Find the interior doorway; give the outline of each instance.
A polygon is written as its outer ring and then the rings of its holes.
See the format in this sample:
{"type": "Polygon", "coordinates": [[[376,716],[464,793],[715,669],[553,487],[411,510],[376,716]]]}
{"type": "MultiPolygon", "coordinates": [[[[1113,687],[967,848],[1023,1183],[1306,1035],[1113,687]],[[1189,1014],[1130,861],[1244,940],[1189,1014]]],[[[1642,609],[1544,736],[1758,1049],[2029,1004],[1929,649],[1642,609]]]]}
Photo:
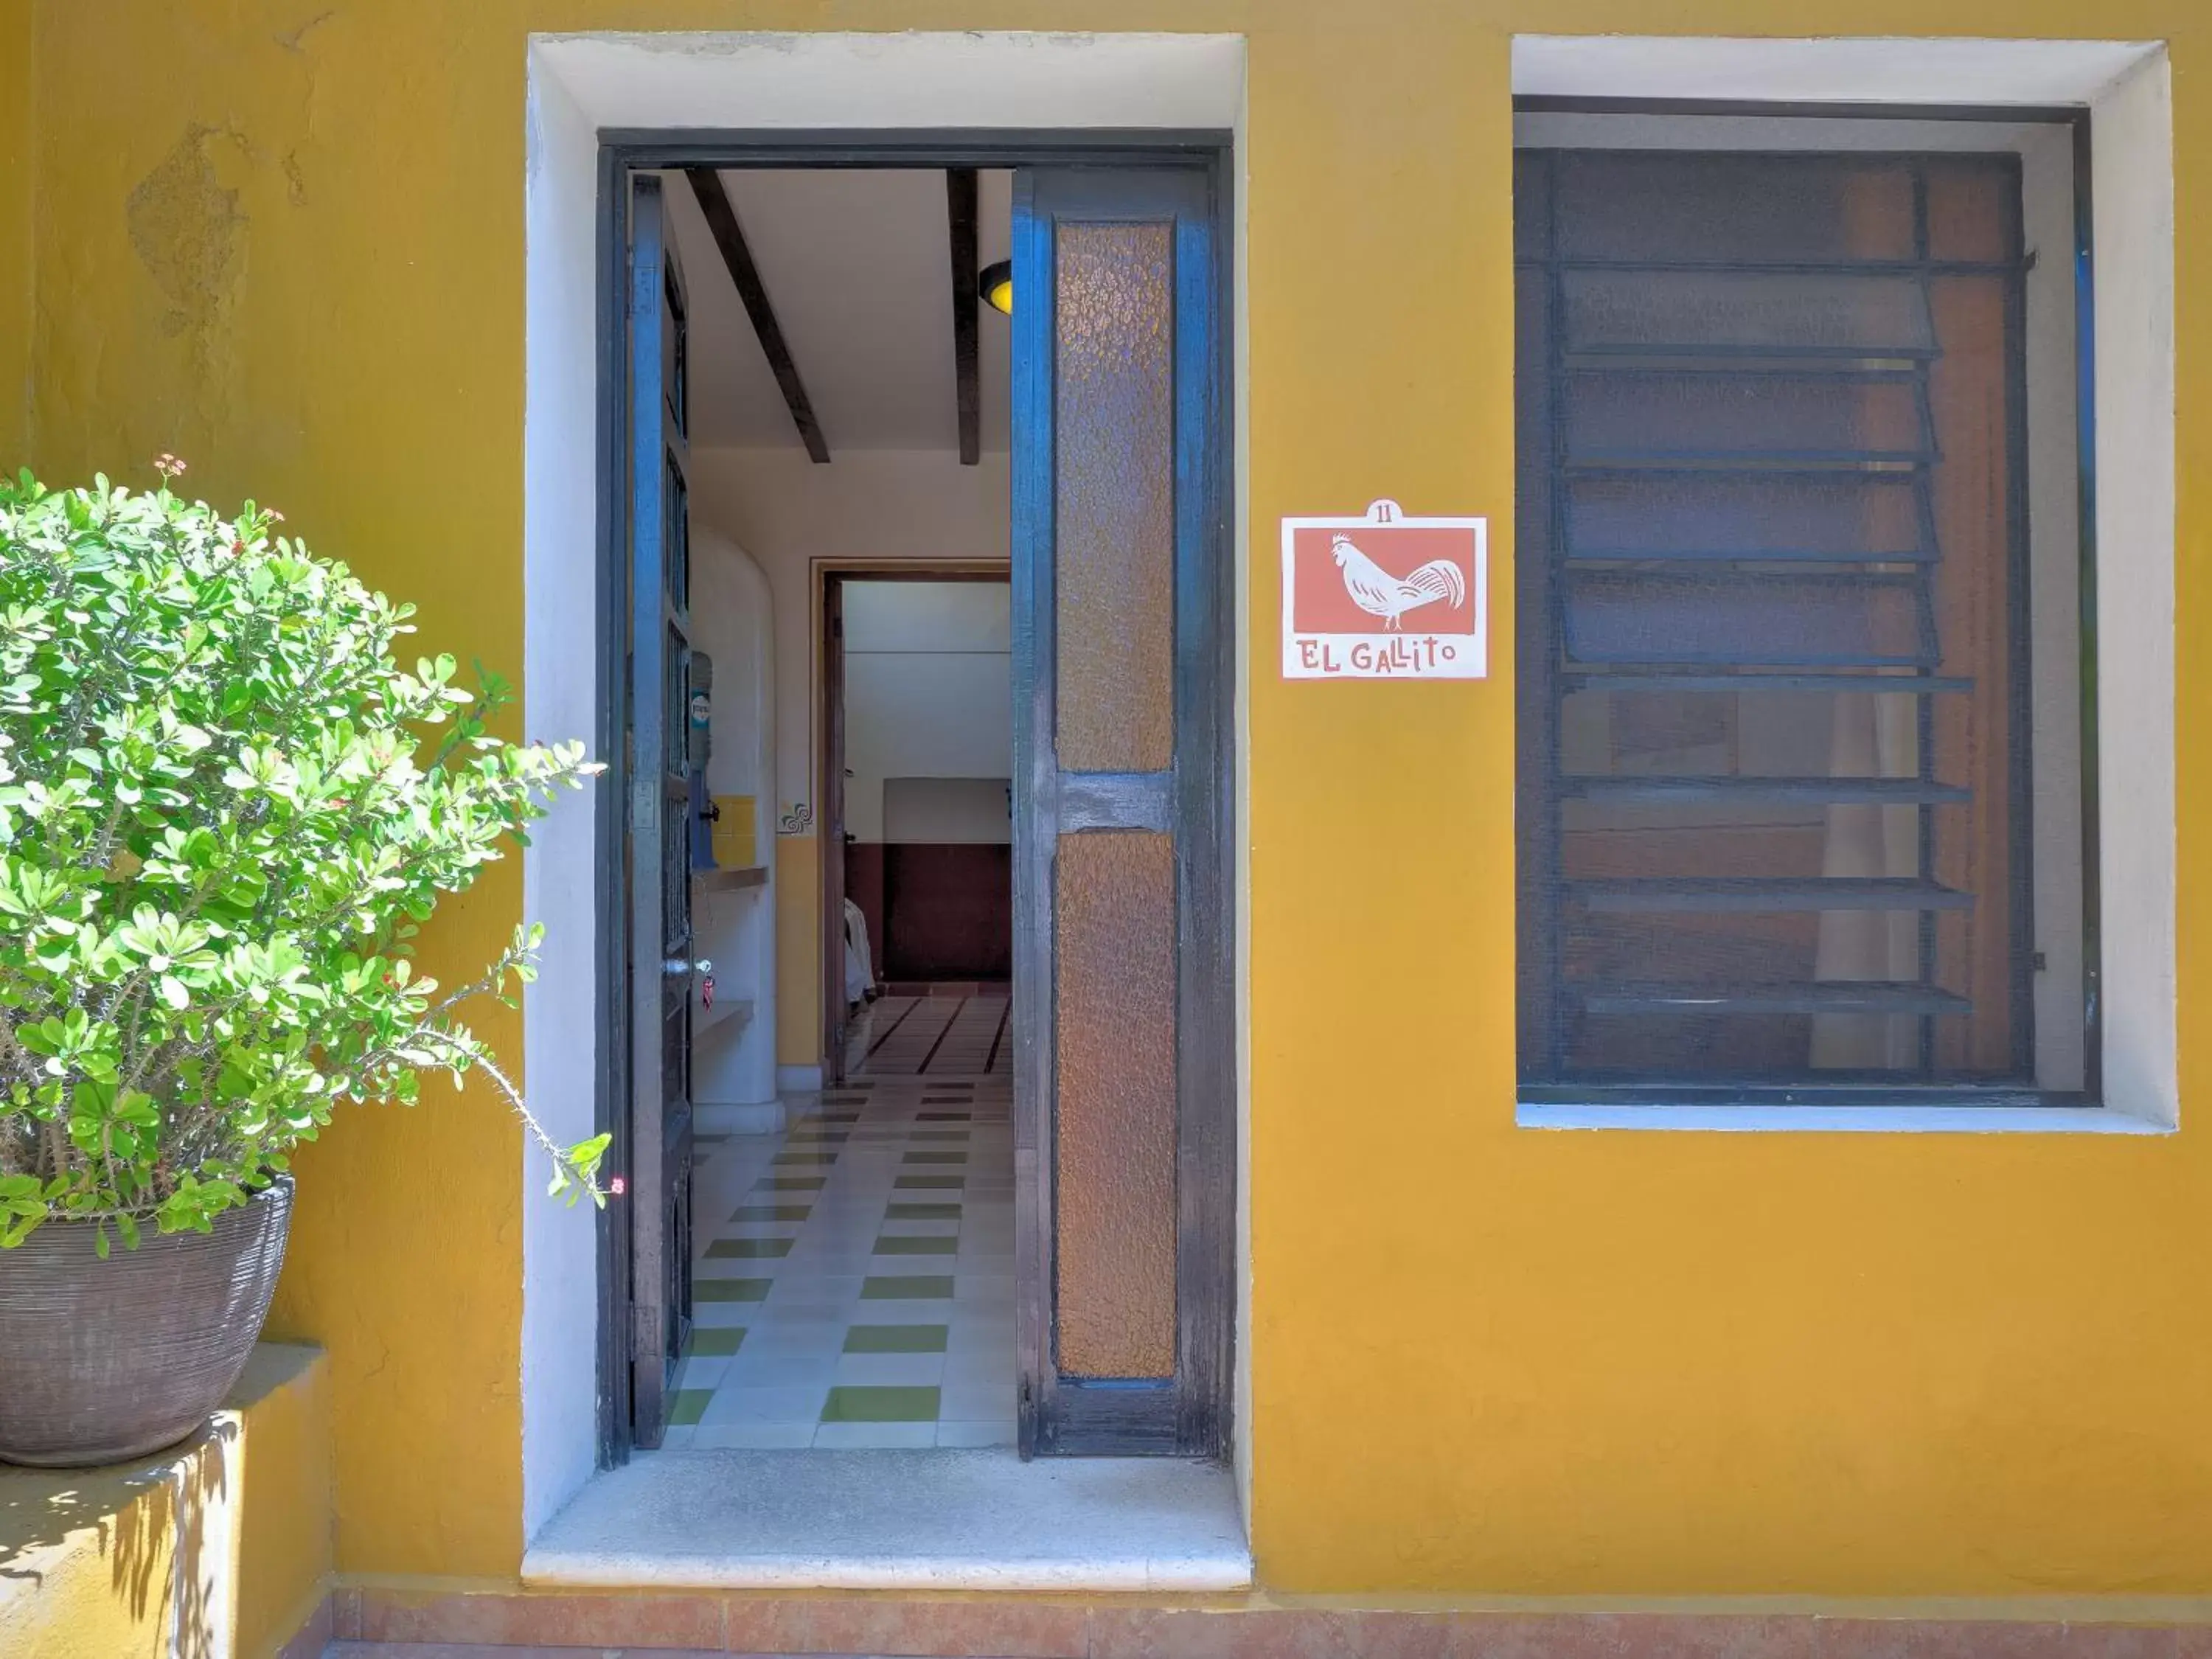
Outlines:
{"type": "Polygon", "coordinates": [[[605,1251],[605,1374],[621,1395],[614,1448],[1018,1446],[1021,1453],[1224,1455],[1234,1308],[1230,834],[1224,143],[1218,137],[1132,149],[1012,138],[948,152],[941,144],[626,143],[606,152],[609,360],[611,661],[622,664],[614,858],[627,946],[607,967],[611,1160],[629,1189],[605,1251]],[[779,622],[773,763],[748,810],[781,832],[762,860],[793,909],[814,897],[821,1021],[778,1022],[778,1079],[820,1067],[823,1083],[757,1103],[699,1100],[702,1035],[719,973],[699,908],[726,802],[706,785],[696,732],[717,718],[697,671],[716,608],[703,574],[730,553],[759,568],[780,617],[796,598],[818,625],[794,701],[788,629],[779,622]],[[928,200],[942,450],[854,449],[852,434],[898,425],[884,371],[903,346],[852,349],[885,305],[837,309],[883,262],[848,258],[834,283],[791,285],[775,224],[811,227],[793,246],[848,249],[928,200]],[[995,756],[925,762],[865,722],[967,742],[993,719],[974,710],[911,719],[948,666],[889,659],[998,656],[995,756]],[[999,543],[883,560],[874,536],[912,543],[985,460],[994,399],[1006,427],[999,543]],[[706,386],[736,360],[749,364],[759,453],[724,456],[706,386]],[[994,177],[1005,181],[1006,258],[992,259],[983,211],[994,177]],[[710,310],[746,321],[744,349],[726,357],[710,310]],[[881,180],[877,216],[821,204],[860,198],[881,180]]]}
{"type": "Polygon", "coordinates": [[[823,776],[837,786],[823,793],[824,1055],[829,1083],[874,1075],[988,1076],[1011,1073],[1009,1004],[1012,975],[1012,705],[1010,590],[1004,572],[930,566],[915,569],[829,570],[823,574],[823,776]]]}

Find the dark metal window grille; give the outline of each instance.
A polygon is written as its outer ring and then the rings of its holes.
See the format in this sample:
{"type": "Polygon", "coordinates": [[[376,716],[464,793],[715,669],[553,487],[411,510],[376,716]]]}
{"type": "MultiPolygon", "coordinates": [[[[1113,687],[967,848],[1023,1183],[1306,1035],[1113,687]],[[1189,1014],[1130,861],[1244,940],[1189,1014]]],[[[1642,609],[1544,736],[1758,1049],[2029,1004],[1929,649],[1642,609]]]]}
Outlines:
{"type": "Polygon", "coordinates": [[[1823,1097],[1871,1085],[2018,1097],[2034,1077],[2022,257],[2020,168],[2011,155],[1771,155],[1524,149],[1517,160],[1520,1069],[1527,1097],[1823,1097]]]}

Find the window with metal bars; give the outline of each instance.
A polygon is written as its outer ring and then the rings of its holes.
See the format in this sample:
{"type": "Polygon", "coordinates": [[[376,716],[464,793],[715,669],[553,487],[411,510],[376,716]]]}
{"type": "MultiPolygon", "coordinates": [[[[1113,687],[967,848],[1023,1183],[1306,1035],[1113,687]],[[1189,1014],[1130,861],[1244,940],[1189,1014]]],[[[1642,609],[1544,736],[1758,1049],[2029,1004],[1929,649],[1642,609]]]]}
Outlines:
{"type": "Polygon", "coordinates": [[[1520,1066],[1525,1098],[2081,1098],[2079,1071],[2055,1090],[2038,1069],[2033,860],[2057,854],[2036,831],[2021,169],[2015,155],[1763,153],[1524,149],[1516,158],[1520,1066]]]}

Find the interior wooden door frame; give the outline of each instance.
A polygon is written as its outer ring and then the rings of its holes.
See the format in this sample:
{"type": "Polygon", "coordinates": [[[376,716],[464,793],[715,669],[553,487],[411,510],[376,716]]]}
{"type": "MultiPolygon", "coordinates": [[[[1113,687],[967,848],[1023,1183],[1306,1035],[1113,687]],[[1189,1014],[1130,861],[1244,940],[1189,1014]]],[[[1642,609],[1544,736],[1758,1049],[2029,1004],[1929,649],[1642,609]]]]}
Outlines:
{"type": "MultiPolygon", "coordinates": [[[[843,644],[831,635],[841,617],[837,593],[848,581],[955,582],[1010,581],[1011,562],[981,560],[854,560],[818,558],[811,561],[814,659],[817,828],[822,849],[818,873],[821,1016],[823,1083],[829,1085],[844,1080],[841,1004],[844,994],[842,900],[850,891],[845,882],[842,808],[833,826],[830,805],[833,790],[842,802],[845,748],[843,644]]],[[[872,953],[881,963],[884,941],[872,940],[872,953]]]]}
{"type": "MultiPolygon", "coordinates": [[[[632,172],[688,168],[1014,168],[1060,165],[1203,164],[1214,168],[1224,203],[1231,187],[1233,136],[1225,131],[1160,129],[670,131],[613,127],[599,132],[597,225],[598,500],[598,754],[609,766],[596,792],[598,963],[596,1126],[613,1138],[608,1168],[621,1170],[629,1146],[627,884],[619,855],[631,782],[623,757],[629,709],[625,496],[629,439],[624,329],[626,295],[624,207],[632,172]]],[[[598,1453],[602,1468],[625,1463],[632,1452],[629,1359],[633,1316],[629,1295],[628,1208],[619,1196],[598,1214],[598,1453]]],[[[1217,1033],[1218,1086],[1202,1104],[1209,1115],[1207,1186],[1215,1195],[1206,1255],[1220,1265],[1208,1291],[1221,1327],[1219,1436],[1228,1431],[1228,1348],[1235,1324],[1236,1070],[1233,1032],[1224,1017],[1217,1033]]],[[[831,556],[810,561],[810,640],[818,652],[823,572],[924,580],[1010,575],[1008,561],[911,561],[831,556]]],[[[1234,559],[1224,513],[1220,548],[1222,717],[1224,732],[1233,729],[1234,559]]],[[[1233,762],[1224,745],[1218,785],[1224,796],[1223,893],[1233,896],[1233,762]]],[[[1208,925],[1217,931],[1219,961],[1234,962],[1234,899],[1208,925]]],[[[1222,454],[1233,453],[1233,410],[1223,398],[1222,454]]],[[[1233,1006],[1234,983],[1226,976],[1217,990],[1222,1008],[1233,1006]]],[[[811,710],[821,714],[818,667],[811,710]]],[[[1231,243],[1223,225],[1224,261],[1231,243]]]]}
{"type": "Polygon", "coordinates": [[[821,1074],[825,1087],[844,1081],[843,1052],[850,1007],[845,995],[843,902],[846,896],[844,646],[842,636],[842,576],[825,573],[815,590],[818,623],[815,646],[819,689],[815,724],[815,813],[817,845],[817,899],[820,926],[818,976],[821,995],[821,1074]]]}

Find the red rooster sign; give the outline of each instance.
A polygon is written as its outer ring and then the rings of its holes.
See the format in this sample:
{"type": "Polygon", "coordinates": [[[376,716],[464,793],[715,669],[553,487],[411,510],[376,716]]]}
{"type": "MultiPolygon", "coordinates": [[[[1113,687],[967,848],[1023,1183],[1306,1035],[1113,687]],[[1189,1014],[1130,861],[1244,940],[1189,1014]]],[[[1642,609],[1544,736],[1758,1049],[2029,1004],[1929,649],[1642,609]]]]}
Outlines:
{"type": "Polygon", "coordinates": [[[1360,518],[1295,518],[1283,520],[1284,599],[1284,672],[1287,678],[1483,678],[1486,672],[1486,521],[1478,518],[1407,518],[1393,501],[1377,501],[1360,518]]]}

